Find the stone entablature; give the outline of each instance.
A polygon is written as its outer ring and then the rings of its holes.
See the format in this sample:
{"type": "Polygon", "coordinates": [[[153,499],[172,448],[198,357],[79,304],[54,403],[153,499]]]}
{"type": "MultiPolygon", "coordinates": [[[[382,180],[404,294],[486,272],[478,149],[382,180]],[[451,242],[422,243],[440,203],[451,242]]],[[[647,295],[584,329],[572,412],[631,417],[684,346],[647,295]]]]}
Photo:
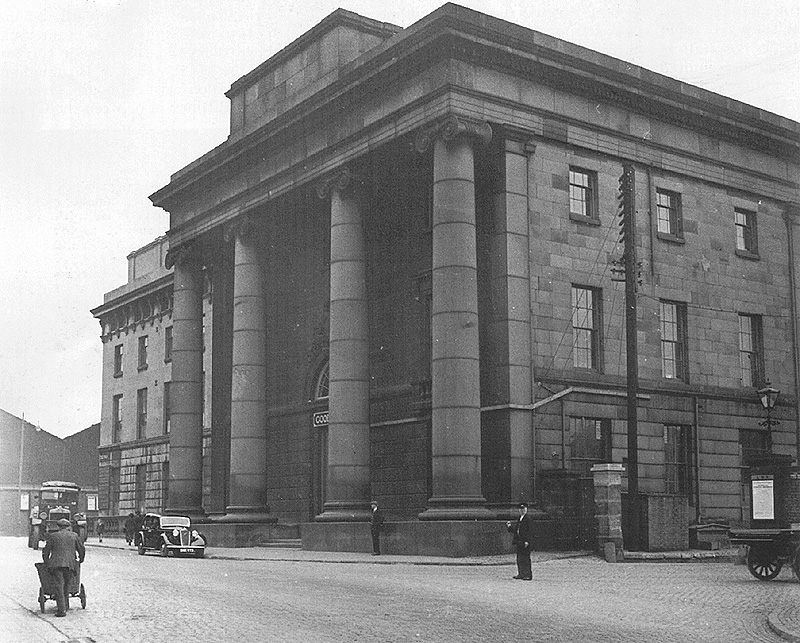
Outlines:
{"type": "MultiPolygon", "coordinates": [[[[498,120],[542,136],[713,181],[726,186],[752,189],[757,195],[777,191],[780,199],[792,200],[798,174],[795,151],[800,135],[797,123],[583,48],[449,4],[350,62],[347,71],[323,91],[312,92],[267,127],[262,127],[240,140],[230,140],[174,175],[170,184],[150,197],[155,204],[172,212],[170,238],[178,242],[272,199],[391,138],[415,131],[421,125],[451,112],[476,120],[498,120]],[[224,180],[218,170],[235,159],[248,165],[247,175],[224,180]],[[204,201],[211,182],[216,189],[213,203],[204,201]],[[193,192],[189,187],[202,178],[205,189],[193,192]]],[[[260,75],[254,71],[244,77],[242,87],[260,75]]]]}

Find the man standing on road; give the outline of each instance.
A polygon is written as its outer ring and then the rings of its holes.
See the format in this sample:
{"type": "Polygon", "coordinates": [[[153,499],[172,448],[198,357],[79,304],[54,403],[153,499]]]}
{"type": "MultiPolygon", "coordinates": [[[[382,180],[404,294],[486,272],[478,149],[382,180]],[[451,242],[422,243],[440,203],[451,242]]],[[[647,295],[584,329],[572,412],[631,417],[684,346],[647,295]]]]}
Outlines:
{"type": "Polygon", "coordinates": [[[516,548],[516,558],[518,573],[512,578],[529,581],[532,580],[532,573],[530,556],[533,533],[533,521],[531,517],[527,512],[528,507],[526,503],[519,504],[519,512],[520,516],[518,520],[514,522],[507,522],[508,531],[513,533],[512,543],[516,548]]]}
{"type": "Polygon", "coordinates": [[[78,535],[70,529],[70,521],[61,518],[58,522],[59,531],[55,532],[48,537],[42,553],[43,560],[54,581],[56,590],[55,595],[57,606],[56,616],[61,617],[66,616],[66,611],[69,607],[67,593],[73,572],[77,570],[76,557],[77,552],[78,563],[82,563],[85,557],[85,548],[78,535]]]}
{"type": "Polygon", "coordinates": [[[380,555],[380,533],[384,519],[382,511],[379,509],[376,501],[371,501],[371,507],[372,511],[371,518],[371,532],[373,547],[373,555],[380,555]]]}

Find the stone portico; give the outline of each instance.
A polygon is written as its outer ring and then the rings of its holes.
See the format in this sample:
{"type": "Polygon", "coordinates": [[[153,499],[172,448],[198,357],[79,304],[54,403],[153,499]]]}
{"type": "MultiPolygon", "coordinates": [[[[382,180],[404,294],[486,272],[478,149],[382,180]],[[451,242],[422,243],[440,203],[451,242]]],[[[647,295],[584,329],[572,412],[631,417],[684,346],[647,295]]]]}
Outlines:
{"type": "MultiPolygon", "coordinates": [[[[571,45],[566,54],[553,39],[448,3],[406,30],[339,9],[230,87],[231,129],[228,140],[178,172],[150,199],[170,214],[168,266],[174,266],[174,339],[168,511],[195,516],[215,543],[239,545],[300,532],[308,549],[368,550],[369,502],[375,497],[390,517],[385,538],[387,552],[458,555],[493,553],[511,549],[504,523],[521,501],[534,503],[537,468],[551,465],[550,447],[534,439],[534,402],[551,394],[535,384],[536,333],[557,331],[532,315],[549,300],[555,263],[543,269],[531,234],[545,234],[535,200],[546,188],[560,148],[586,156],[593,167],[624,158],[651,165],[657,144],[636,137],[640,114],[659,108],[662,120],[671,122],[676,91],[659,77],[640,79],[611,59],[571,45]],[[203,391],[205,378],[212,379],[210,464],[203,474],[203,391]],[[203,320],[201,268],[212,276],[213,319],[203,320]],[[204,323],[214,325],[213,346],[204,346],[204,323]],[[203,372],[203,350],[212,351],[213,371],[203,372]],[[599,118],[588,106],[602,99],[606,115],[599,118]],[[209,504],[202,506],[203,484],[210,484],[209,504]],[[327,410],[327,423],[314,420],[327,410]]],[[[756,174],[744,161],[738,172],[776,201],[796,199],[796,188],[756,174]]],[[[589,373],[579,404],[592,405],[593,395],[621,388],[620,373],[606,379],[589,373]]],[[[563,389],[588,374],[554,372],[540,354],[540,370],[563,389]]],[[[710,120],[722,118],[712,100],[703,96],[694,99],[710,120]]],[[[552,519],[538,512],[543,541],[556,533],[552,519]]],[[[698,175],[714,171],[705,159],[698,175]]],[[[734,171],[724,181],[740,182],[734,171]]]]}

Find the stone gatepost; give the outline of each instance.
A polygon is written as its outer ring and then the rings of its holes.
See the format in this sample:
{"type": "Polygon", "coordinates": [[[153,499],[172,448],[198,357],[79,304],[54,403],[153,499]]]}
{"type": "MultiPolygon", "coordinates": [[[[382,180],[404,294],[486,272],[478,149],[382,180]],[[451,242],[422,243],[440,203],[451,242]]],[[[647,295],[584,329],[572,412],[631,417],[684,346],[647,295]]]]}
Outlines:
{"type": "Polygon", "coordinates": [[[624,469],[622,464],[609,464],[595,464],[591,469],[594,479],[595,505],[595,518],[597,522],[597,550],[604,555],[608,562],[616,562],[618,553],[623,549],[622,521],[621,480],[624,469]]]}

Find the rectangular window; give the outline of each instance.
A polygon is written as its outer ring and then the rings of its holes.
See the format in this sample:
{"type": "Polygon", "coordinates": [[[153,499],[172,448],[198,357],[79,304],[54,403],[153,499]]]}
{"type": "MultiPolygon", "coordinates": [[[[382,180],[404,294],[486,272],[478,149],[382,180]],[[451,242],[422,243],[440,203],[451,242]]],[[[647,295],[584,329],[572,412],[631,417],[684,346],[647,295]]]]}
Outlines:
{"type": "Polygon", "coordinates": [[[137,439],[142,439],[146,436],[147,416],[147,388],[137,390],[137,439]]]}
{"type": "Polygon", "coordinates": [[[135,497],[136,509],[140,510],[145,514],[146,508],[146,464],[137,464],[135,468],[135,497]]]}
{"type": "Polygon", "coordinates": [[[572,285],[572,299],[573,347],[574,366],[578,368],[585,368],[601,370],[600,358],[601,352],[601,293],[600,289],[572,285]]]}
{"type": "Polygon", "coordinates": [[[168,325],[165,329],[165,349],[164,362],[172,362],[173,338],[173,327],[168,325]]]}
{"type": "Polygon", "coordinates": [[[753,386],[759,386],[763,381],[764,364],[763,359],[762,319],[760,315],[739,314],[739,350],[742,386],[748,387],[753,386]]]}
{"type": "Polygon", "coordinates": [[[112,434],[111,443],[117,443],[121,441],[122,429],[122,400],[123,394],[113,395],[112,402],[112,434]]]}
{"type": "Polygon", "coordinates": [[[574,216],[594,219],[598,219],[597,196],[597,176],[595,172],[575,167],[570,167],[569,172],[569,189],[570,215],[574,216]]]}
{"type": "Polygon", "coordinates": [[[171,390],[170,392],[171,382],[165,382],[163,386],[163,433],[168,435],[170,432],[171,396],[171,390]]]}
{"type": "Polygon", "coordinates": [[[114,370],[113,377],[121,377],[123,373],[123,345],[119,344],[114,347],[114,370]]]}
{"type": "Polygon", "coordinates": [[[685,425],[664,425],[665,477],[665,492],[669,494],[680,494],[689,495],[692,489],[691,468],[692,456],[691,435],[691,426],[685,425]]]}
{"type": "Polygon", "coordinates": [[[138,342],[138,369],[143,370],[147,368],[148,364],[148,337],[147,335],[139,337],[138,342]]]}
{"type": "Polygon", "coordinates": [[[594,464],[612,462],[612,443],[611,420],[594,418],[578,417],[569,417],[570,441],[570,469],[590,476],[590,469],[594,464]]]}
{"type": "Polygon", "coordinates": [[[678,238],[682,238],[683,233],[682,228],[682,216],[680,204],[680,196],[678,193],[659,189],[656,192],[657,218],[657,229],[659,233],[678,238]]]}
{"type": "Polygon", "coordinates": [[[735,209],[736,241],[736,250],[755,256],[758,252],[756,222],[756,213],[752,211],[740,209],[735,209]]]}
{"type": "Polygon", "coordinates": [[[677,379],[688,383],[686,325],[686,304],[678,302],[666,301],[660,301],[660,310],[661,355],[662,367],[662,377],[670,379],[677,379]]]}

